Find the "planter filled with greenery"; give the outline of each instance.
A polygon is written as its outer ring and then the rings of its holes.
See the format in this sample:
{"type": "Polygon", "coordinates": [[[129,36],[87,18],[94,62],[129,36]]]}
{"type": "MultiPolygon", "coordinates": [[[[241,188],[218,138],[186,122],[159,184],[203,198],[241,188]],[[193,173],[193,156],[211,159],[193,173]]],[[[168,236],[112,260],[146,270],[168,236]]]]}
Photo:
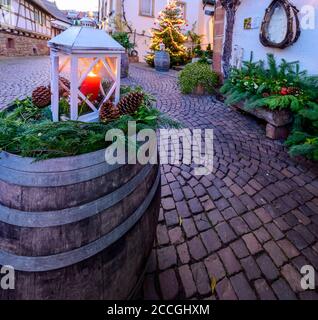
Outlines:
{"type": "Polygon", "coordinates": [[[209,93],[213,93],[219,82],[219,78],[218,74],[213,71],[212,70],[210,65],[206,63],[202,62],[197,62],[195,63],[191,63],[185,66],[185,68],[180,72],[178,81],[182,93],[187,94],[194,94],[201,95],[209,93]]]}
{"type": "MultiPolygon", "coordinates": [[[[155,129],[161,126],[174,125],[171,121],[152,106],[153,98],[138,88],[132,89],[127,87],[122,89],[122,98],[116,107],[110,100],[101,107],[99,123],[86,123],[75,121],[53,122],[49,106],[36,106],[31,99],[16,102],[13,107],[0,113],[0,225],[2,232],[0,236],[0,265],[12,265],[19,280],[14,291],[10,293],[10,299],[126,299],[132,296],[142,276],[153,245],[160,205],[160,173],[159,166],[150,164],[145,165],[111,164],[105,160],[105,135],[108,130],[114,128],[123,130],[126,134],[124,142],[127,146],[138,148],[130,143],[127,135],[128,121],[136,121],[137,132],[145,128],[155,129]]],[[[0,299],[7,299],[8,291],[0,290],[0,299]]]]}
{"type": "Polygon", "coordinates": [[[274,139],[279,139],[286,138],[289,134],[291,129],[291,134],[288,139],[287,143],[293,155],[304,155],[311,159],[318,159],[317,139],[318,135],[318,77],[308,76],[306,71],[301,71],[298,62],[288,62],[283,60],[278,65],[273,55],[268,54],[267,66],[264,61],[253,62],[252,54],[250,61],[244,62],[242,69],[233,69],[228,80],[226,80],[220,92],[226,96],[226,104],[238,107],[266,121],[267,123],[267,137],[274,139]]]}

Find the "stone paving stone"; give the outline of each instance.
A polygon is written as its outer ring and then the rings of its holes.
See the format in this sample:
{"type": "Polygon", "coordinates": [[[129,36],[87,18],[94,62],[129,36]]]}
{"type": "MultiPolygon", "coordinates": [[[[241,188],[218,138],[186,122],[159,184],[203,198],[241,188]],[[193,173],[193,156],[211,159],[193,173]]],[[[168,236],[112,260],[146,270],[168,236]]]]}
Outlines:
{"type": "Polygon", "coordinates": [[[263,249],[261,245],[256,238],[252,233],[250,233],[243,236],[242,237],[247,247],[251,253],[253,255],[254,255],[262,251],[263,249]]]}
{"type": "Polygon", "coordinates": [[[302,292],[299,294],[301,300],[316,300],[314,301],[318,300],[318,293],[311,290],[312,291],[308,291],[302,292]]]}
{"type": "Polygon", "coordinates": [[[197,228],[199,232],[205,231],[211,228],[211,224],[209,220],[205,214],[203,213],[201,214],[197,214],[199,215],[194,216],[194,221],[197,228]]]}
{"type": "Polygon", "coordinates": [[[174,246],[168,246],[170,247],[165,247],[157,250],[158,260],[158,265],[160,270],[164,270],[172,266],[177,264],[177,260],[176,251],[174,246]]]}
{"type": "Polygon", "coordinates": [[[222,198],[218,200],[217,200],[214,202],[219,211],[222,211],[230,206],[229,202],[226,199],[222,198]]]}
{"type": "Polygon", "coordinates": [[[230,246],[235,254],[239,259],[246,257],[250,254],[245,244],[242,239],[239,239],[234,242],[231,243],[230,246]]]}
{"type": "Polygon", "coordinates": [[[182,227],[185,233],[185,234],[188,239],[193,237],[198,234],[198,230],[197,232],[193,219],[183,219],[182,223],[182,227]]]}
{"type": "Polygon", "coordinates": [[[195,197],[195,195],[191,187],[189,186],[184,186],[182,189],[186,199],[189,200],[195,197]]]}
{"type": "Polygon", "coordinates": [[[143,296],[145,300],[160,300],[160,298],[156,290],[155,285],[155,277],[152,273],[151,275],[146,275],[145,280],[143,286],[143,296]]]}
{"type": "Polygon", "coordinates": [[[235,292],[239,299],[240,300],[256,300],[256,296],[248,282],[242,272],[231,277],[230,280],[235,292]]]}
{"type": "Polygon", "coordinates": [[[251,231],[250,230],[248,226],[245,222],[241,217],[237,217],[230,220],[230,224],[233,229],[237,235],[242,235],[247,233],[251,231]]]}
{"type": "Polygon", "coordinates": [[[238,197],[231,197],[233,198],[229,198],[228,200],[233,208],[236,212],[239,216],[240,215],[247,211],[247,207],[240,201],[238,197]]]}
{"type": "Polygon", "coordinates": [[[228,278],[224,278],[224,279],[217,283],[216,290],[218,296],[220,300],[237,300],[237,297],[230,281],[228,278]]]}
{"type": "Polygon", "coordinates": [[[200,197],[206,194],[207,192],[205,188],[200,184],[199,184],[195,186],[193,190],[196,196],[199,197],[200,197]]]}
{"type": "Polygon", "coordinates": [[[277,296],[279,300],[296,300],[297,298],[295,294],[291,289],[287,283],[284,279],[279,279],[272,284],[272,288],[277,296]]]}
{"type": "Polygon", "coordinates": [[[217,230],[218,235],[222,241],[222,242],[226,244],[236,239],[237,238],[230,226],[225,222],[222,222],[215,227],[216,232],[217,230]]]}
{"type": "Polygon", "coordinates": [[[179,217],[180,216],[184,218],[192,217],[191,216],[191,214],[188,207],[186,202],[184,201],[180,201],[182,202],[176,202],[176,206],[179,217]]]}
{"type": "Polygon", "coordinates": [[[198,261],[204,258],[207,254],[207,252],[202,243],[201,239],[199,237],[195,237],[189,241],[188,242],[189,251],[191,256],[194,260],[198,261]]]}
{"type": "Polygon", "coordinates": [[[245,272],[247,277],[249,280],[253,280],[257,279],[261,277],[261,272],[253,257],[249,256],[240,261],[243,268],[245,272]]]}
{"type": "Polygon", "coordinates": [[[298,210],[293,210],[292,213],[297,219],[299,223],[301,223],[305,225],[309,225],[311,223],[311,219],[306,216],[298,210]]]}
{"type": "Polygon", "coordinates": [[[222,211],[222,215],[226,221],[227,220],[232,219],[232,218],[237,217],[237,215],[235,211],[232,207],[230,207],[222,211]]]}
{"type": "Polygon", "coordinates": [[[177,247],[178,256],[182,264],[186,264],[189,263],[190,259],[190,256],[187,245],[188,244],[184,243],[178,246],[177,247]]]}
{"type": "Polygon", "coordinates": [[[279,275],[278,269],[276,267],[270,258],[267,254],[263,254],[257,258],[256,257],[256,261],[262,272],[268,280],[275,280],[279,275]]]}
{"type": "Polygon", "coordinates": [[[260,242],[262,244],[263,244],[271,239],[271,237],[269,233],[268,233],[264,227],[262,227],[257,230],[256,230],[253,232],[256,237],[260,242]]]}
{"type": "Polygon", "coordinates": [[[315,242],[315,236],[309,231],[307,230],[309,229],[302,225],[296,225],[298,226],[294,227],[294,230],[299,233],[302,238],[309,244],[311,244],[315,242]]]}
{"type": "Polygon", "coordinates": [[[180,267],[179,266],[178,272],[179,270],[179,274],[182,284],[185,293],[185,297],[187,298],[191,298],[196,292],[196,287],[193,278],[192,273],[188,265],[184,265],[180,267]]]}
{"type": "Polygon", "coordinates": [[[218,254],[223,264],[224,265],[228,275],[231,275],[240,271],[241,270],[241,266],[239,262],[235,256],[231,248],[227,247],[223,249],[222,248],[219,252],[218,250],[218,254]]]}
{"type": "Polygon", "coordinates": [[[217,225],[219,223],[224,221],[224,219],[220,212],[216,209],[214,210],[213,210],[207,213],[207,215],[213,226],[217,225]]]}
{"type": "Polygon", "coordinates": [[[179,293],[179,286],[177,278],[174,270],[173,269],[169,269],[159,274],[159,281],[163,300],[171,300],[176,299],[179,293]]]}
{"type": "Polygon", "coordinates": [[[281,272],[285,279],[287,281],[294,292],[302,292],[303,290],[301,287],[301,279],[302,277],[300,273],[290,264],[287,264],[282,267],[281,272]]]}
{"type": "Polygon", "coordinates": [[[182,192],[181,188],[173,188],[172,190],[173,198],[175,202],[182,201],[184,198],[183,192],[182,192]]]}
{"type": "Polygon", "coordinates": [[[298,250],[302,250],[306,248],[308,245],[307,243],[299,233],[293,230],[291,230],[286,233],[287,238],[295,245],[298,250]]]}
{"type": "Polygon", "coordinates": [[[277,243],[279,246],[283,251],[288,258],[291,259],[299,255],[300,253],[297,249],[290,241],[286,239],[281,239],[283,240],[279,240],[277,243]]]}
{"type": "Polygon", "coordinates": [[[216,254],[212,254],[214,255],[209,256],[206,258],[205,258],[204,262],[206,269],[207,269],[210,280],[212,280],[212,278],[216,278],[217,280],[218,281],[225,277],[226,273],[221,261],[220,260],[216,254]]]}
{"type": "Polygon", "coordinates": [[[283,265],[287,260],[286,256],[284,255],[282,251],[274,241],[270,241],[265,244],[264,243],[264,248],[272,259],[277,267],[279,267],[283,265]]]}
{"type": "Polygon", "coordinates": [[[273,292],[264,279],[259,279],[254,282],[254,286],[260,299],[263,300],[268,300],[273,301],[271,300],[276,300],[276,298],[273,292]]]}
{"type": "Polygon", "coordinates": [[[318,269],[318,256],[311,248],[307,248],[302,251],[302,252],[305,256],[310,262],[315,269],[318,269]]]}
{"type": "Polygon", "coordinates": [[[192,198],[194,199],[189,200],[188,205],[189,203],[190,212],[192,212],[192,214],[196,214],[200,213],[204,210],[201,204],[197,198],[192,198]]]}
{"type": "Polygon", "coordinates": [[[164,185],[166,186],[162,186],[161,190],[161,194],[162,198],[167,197],[171,195],[172,195],[172,193],[170,189],[169,185],[164,185]]]}
{"type": "Polygon", "coordinates": [[[202,203],[205,212],[211,211],[211,210],[215,209],[215,206],[212,200],[210,199],[206,200],[208,201],[203,202],[203,205],[202,203]]]}
{"type": "Polygon", "coordinates": [[[262,224],[261,222],[253,212],[248,212],[242,216],[243,218],[251,229],[254,230],[255,230],[262,226],[262,224]]]}
{"type": "Polygon", "coordinates": [[[172,210],[172,211],[167,212],[164,214],[166,223],[168,227],[175,226],[179,224],[179,218],[176,210],[172,210]]]}
{"type": "Polygon", "coordinates": [[[184,239],[181,228],[180,227],[176,227],[168,231],[169,239],[170,237],[171,244],[179,244],[185,241],[184,240],[184,239]]]}
{"type": "Polygon", "coordinates": [[[201,233],[201,238],[204,245],[208,253],[211,253],[217,251],[222,245],[216,233],[213,229],[210,229],[206,231],[201,233]]]}
{"type": "Polygon", "coordinates": [[[265,227],[269,233],[270,233],[274,240],[276,240],[276,241],[281,239],[285,236],[284,235],[278,228],[274,223],[269,223],[265,225],[265,227]]]}
{"type": "Polygon", "coordinates": [[[168,232],[166,226],[164,225],[158,225],[157,230],[157,239],[158,243],[160,246],[168,244],[169,242],[168,232]]]}
{"type": "Polygon", "coordinates": [[[208,188],[207,191],[213,201],[215,201],[222,197],[221,193],[218,190],[215,186],[212,186],[208,188]]]}
{"type": "Polygon", "coordinates": [[[174,209],[175,207],[175,203],[173,198],[171,197],[167,198],[163,198],[161,202],[162,204],[163,209],[168,211],[174,209]]]}
{"type": "Polygon", "coordinates": [[[197,289],[198,293],[204,296],[210,293],[211,293],[210,281],[207,272],[203,263],[201,262],[197,262],[199,263],[192,264],[191,267],[193,278],[195,282],[197,289]]]}

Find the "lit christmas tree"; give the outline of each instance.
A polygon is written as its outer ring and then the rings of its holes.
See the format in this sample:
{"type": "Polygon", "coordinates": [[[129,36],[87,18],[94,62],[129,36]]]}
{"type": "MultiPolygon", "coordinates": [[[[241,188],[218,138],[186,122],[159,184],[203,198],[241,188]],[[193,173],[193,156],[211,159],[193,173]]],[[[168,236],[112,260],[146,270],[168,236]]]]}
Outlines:
{"type": "Polygon", "coordinates": [[[186,23],[182,16],[182,11],[177,5],[175,0],[172,0],[159,14],[158,21],[154,24],[158,24],[158,28],[152,28],[152,38],[150,48],[152,52],[146,56],[146,62],[150,65],[154,66],[154,52],[160,50],[160,44],[162,43],[166,46],[166,51],[170,54],[171,64],[176,65],[184,64],[188,58],[187,50],[184,44],[187,40],[187,38],[183,33],[182,28],[186,23]]]}

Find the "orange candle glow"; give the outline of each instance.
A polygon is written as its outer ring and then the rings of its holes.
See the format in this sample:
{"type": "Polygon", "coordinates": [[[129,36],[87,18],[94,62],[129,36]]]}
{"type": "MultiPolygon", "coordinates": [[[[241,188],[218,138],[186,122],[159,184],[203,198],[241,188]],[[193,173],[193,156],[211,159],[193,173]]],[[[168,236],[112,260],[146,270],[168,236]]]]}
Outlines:
{"type": "Polygon", "coordinates": [[[101,83],[101,79],[99,76],[92,72],[91,71],[83,82],[81,86],[80,91],[87,97],[89,97],[89,100],[93,101],[97,100],[100,88],[101,83]]]}

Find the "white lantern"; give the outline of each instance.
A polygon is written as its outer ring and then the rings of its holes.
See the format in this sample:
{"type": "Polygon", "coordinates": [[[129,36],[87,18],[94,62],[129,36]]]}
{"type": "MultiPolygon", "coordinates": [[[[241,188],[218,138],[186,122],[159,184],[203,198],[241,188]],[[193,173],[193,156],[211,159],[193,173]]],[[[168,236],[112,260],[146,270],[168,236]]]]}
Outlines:
{"type": "Polygon", "coordinates": [[[120,96],[121,53],[125,52],[124,48],[103,30],[83,26],[75,27],[75,26],[68,29],[48,42],[51,53],[51,73],[52,109],[53,121],[59,121],[59,112],[60,94],[64,94],[64,98],[69,102],[70,110],[69,119],[87,122],[97,121],[99,117],[99,109],[108,99],[114,99],[114,103],[118,103],[120,96]],[[66,85],[67,81],[60,81],[64,78],[69,80],[70,86],[66,85]]]}

